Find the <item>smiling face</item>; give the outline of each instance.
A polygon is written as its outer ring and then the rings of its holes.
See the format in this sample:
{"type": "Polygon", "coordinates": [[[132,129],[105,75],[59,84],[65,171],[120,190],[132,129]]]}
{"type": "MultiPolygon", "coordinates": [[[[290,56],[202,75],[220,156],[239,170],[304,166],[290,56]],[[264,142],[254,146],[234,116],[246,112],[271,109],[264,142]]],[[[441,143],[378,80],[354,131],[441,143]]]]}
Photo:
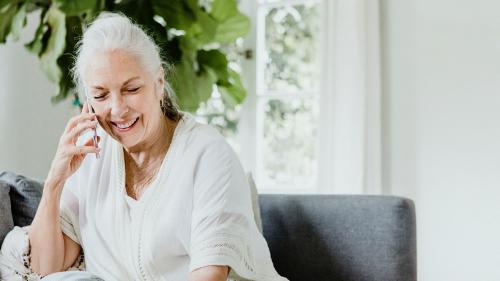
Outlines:
{"type": "Polygon", "coordinates": [[[128,150],[140,150],[144,146],[150,145],[156,141],[166,120],[160,108],[160,103],[163,93],[163,70],[159,70],[155,75],[151,75],[140,63],[137,58],[122,50],[114,50],[103,52],[97,52],[87,64],[83,77],[88,93],[91,105],[94,109],[100,124],[104,130],[128,150]]]}

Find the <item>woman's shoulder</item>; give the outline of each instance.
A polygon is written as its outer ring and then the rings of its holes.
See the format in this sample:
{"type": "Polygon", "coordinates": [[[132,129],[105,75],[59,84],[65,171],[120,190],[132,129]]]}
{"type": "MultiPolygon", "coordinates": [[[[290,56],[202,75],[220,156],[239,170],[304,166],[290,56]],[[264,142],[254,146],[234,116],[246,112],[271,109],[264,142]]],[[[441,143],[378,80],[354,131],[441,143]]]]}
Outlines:
{"type": "Polygon", "coordinates": [[[224,146],[229,145],[222,134],[215,128],[211,125],[203,124],[195,120],[195,118],[191,115],[186,115],[182,118],[184,118],[185,126],[189,127],[184,133],[182,137],[183,141],[186,145],[186,147],[193,148],[205,148],[209,146],[224,146]]]}

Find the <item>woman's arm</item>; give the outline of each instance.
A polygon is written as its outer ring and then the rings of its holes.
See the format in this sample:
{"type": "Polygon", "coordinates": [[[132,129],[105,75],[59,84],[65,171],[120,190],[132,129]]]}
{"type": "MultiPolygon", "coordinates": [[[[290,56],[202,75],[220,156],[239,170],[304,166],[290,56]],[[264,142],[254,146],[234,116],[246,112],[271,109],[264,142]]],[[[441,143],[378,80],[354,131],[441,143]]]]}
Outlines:
{"type": "Polygon", "coordinates": [[[30,254],[31,268],[37,273],[43,276],[55,272],[67,269],[76,259],[80,252],[80,246],[75,242],[70,239],[62,232],[60,220],[60,204],[61,194],[66,181],[80,166],[87,154],[100,151],[92,145],[92,139],[88,140],[83,146],[77,146],[77,141],[81,133],[88,129],[96,127],[97,123],[95,119],[95,114],[86,113],[88,107],[86,103],[83,108],[82,114],[74,117],[69,121],[61,138],[44,187],[41,200],[34,218],[28,232],[29,241],[31,249],[30,254]]]}
{"type": "Polygon", "coordinates": [[[80,253],[80,246],[62,233],[59,218],[59,210],[60,188],[59,184],[48,181],[45,186],[40,204],[34,219],[29,230],[29,241],[31,248],[30,258],[31,262],[31,268],[37,273],[44,276],[53,272],[61,271],[69,267],[76,259],[80,253]]]}
{"type": "Polygon", "coordinates": [[[229,270],[228,266],[205,266],[207,267],[202,267],[192,271],[190,275],[189,281],[226,281],[228,276],[229,270]]]}

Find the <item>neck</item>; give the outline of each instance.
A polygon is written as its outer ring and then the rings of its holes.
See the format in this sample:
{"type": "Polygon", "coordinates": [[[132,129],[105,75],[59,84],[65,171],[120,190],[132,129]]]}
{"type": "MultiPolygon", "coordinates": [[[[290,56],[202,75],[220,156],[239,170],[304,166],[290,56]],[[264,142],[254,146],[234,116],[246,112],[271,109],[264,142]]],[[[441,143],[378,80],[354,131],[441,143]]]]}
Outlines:
{"type": "Polygon", "coordinates": [[[140,149],[124,149],[125,162],[128,167],[138,171],[148,167],[157,162],[161,162],[169,148],[177,122],[169,119],[165,118],[163,122],[158,126],[157,133],[143,144],[140,149]]]}

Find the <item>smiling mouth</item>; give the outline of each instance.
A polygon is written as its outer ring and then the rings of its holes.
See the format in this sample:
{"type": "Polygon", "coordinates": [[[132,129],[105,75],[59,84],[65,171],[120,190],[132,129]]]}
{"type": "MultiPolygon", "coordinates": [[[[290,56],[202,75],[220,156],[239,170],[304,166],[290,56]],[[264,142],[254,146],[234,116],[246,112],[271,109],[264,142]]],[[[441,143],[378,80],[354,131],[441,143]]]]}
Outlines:
{"type": "Polygon", "coordinates": [[[126,122],[122,122],[118,123],[112,122],[111,123],[115,129],[116,129],[121,132],[127,131],[134,127],[137,122],[139,119],[139,117],[136,118],[136,119],[126,122]]]}

